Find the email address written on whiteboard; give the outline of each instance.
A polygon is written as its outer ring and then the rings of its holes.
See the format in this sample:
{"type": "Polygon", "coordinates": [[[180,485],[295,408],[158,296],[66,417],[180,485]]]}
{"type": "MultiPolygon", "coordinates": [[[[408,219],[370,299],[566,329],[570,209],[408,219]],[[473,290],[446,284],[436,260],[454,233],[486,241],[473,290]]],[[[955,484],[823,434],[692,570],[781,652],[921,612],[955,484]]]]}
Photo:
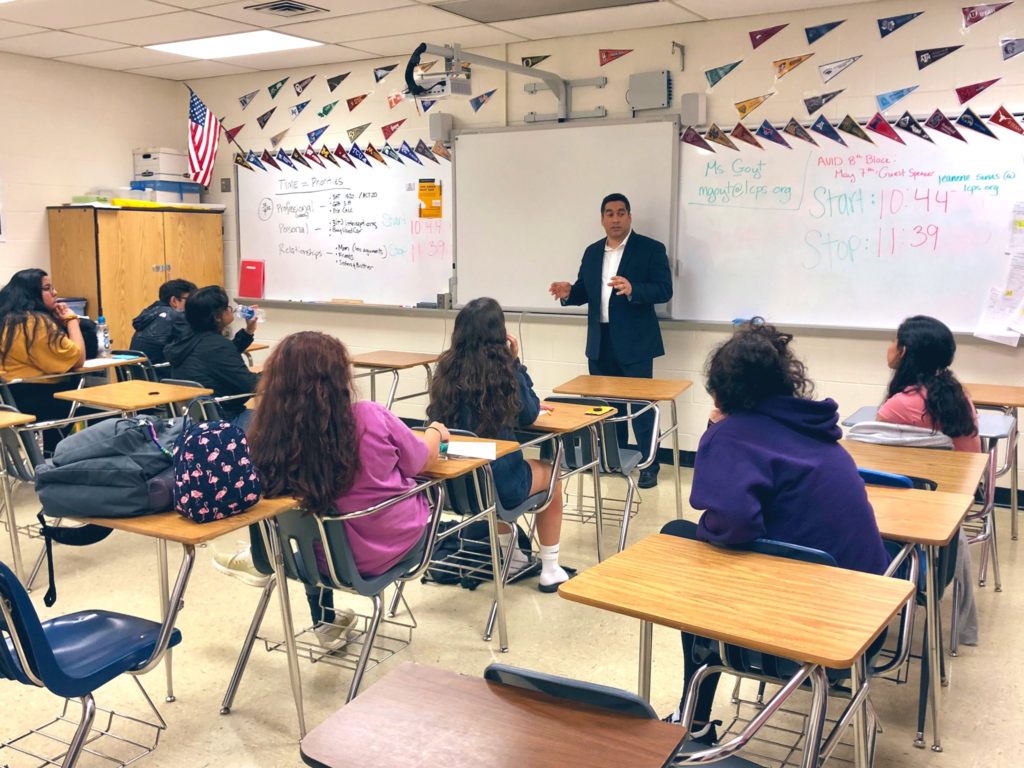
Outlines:
{"type": "Polygon", "coordinates": [[[850,268],[866,259],[907,258],[915,255],[956,258],[993,240],[993,231],[980,214],[987,206],[1001,205],[1018,175],[1011,158],[998,167],[945,167],[940,156],[922,169],[919,156],[917,162],[871,153],[842,156],[808,156],[805,161],[736,158],[705,160],[702,177],[689,204],[737,210],[737,216],[752,216],[741,211],[787,212],[806,221],[802,267],[808,270],[850,268]]]}

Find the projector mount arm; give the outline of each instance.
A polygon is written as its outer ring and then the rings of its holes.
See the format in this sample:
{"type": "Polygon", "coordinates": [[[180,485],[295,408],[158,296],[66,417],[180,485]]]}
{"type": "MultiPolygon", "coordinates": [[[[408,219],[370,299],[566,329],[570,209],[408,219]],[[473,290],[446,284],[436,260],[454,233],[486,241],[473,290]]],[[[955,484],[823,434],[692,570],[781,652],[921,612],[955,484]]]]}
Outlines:
{"type": "Polygon", "coordinates": [[[543,81],[556,97],[558,103],[557,110],[557,120],[564,123],[569,117],[570,110],[569,99],[569,84],[557,75],[547,71],[530,68],[500,60],[463,52],[460,45],[438,46],[422,42],[412,54],[406,68],[405,78],[410,94],[416,98],[426,94],[425,90],[415,82],[414,75],[415,68],[420,64],[420,57],[424,53],[441,57],[445,59],[445,70],[456,75],[462,71],[462,62],[522,75],[543,81]]]}

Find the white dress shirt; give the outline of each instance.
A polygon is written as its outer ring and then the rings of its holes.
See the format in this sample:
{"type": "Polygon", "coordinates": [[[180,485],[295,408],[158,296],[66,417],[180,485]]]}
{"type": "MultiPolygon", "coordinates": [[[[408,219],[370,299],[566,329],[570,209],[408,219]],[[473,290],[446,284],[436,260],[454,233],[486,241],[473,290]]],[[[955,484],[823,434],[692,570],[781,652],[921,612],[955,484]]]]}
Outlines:
{"type": "Polygon", "coordinates": [[[631,234],[631,230],[618,246],[614,248],[610,247],[606,241],[603,258],[601,296],[600,323],[609,323],[609,303],[615,289],[610,286],[609,282],[617,274],[626,245],[631,234]]]}

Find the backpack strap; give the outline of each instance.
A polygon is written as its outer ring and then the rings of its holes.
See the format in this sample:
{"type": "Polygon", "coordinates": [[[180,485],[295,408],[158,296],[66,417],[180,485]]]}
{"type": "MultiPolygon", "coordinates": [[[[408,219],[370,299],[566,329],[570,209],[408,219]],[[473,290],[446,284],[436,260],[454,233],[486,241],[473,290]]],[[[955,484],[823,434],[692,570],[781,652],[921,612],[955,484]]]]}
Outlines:
{"type": "Polygon", "coordinates": [[[66,528],[58,526],[51,526],[47,523],[42,510],[37,516],[44,539],[46,552],[49,586],[44,598],[45,607],[51,607],[55,604],[57,596],[55,581],[52,548],[53,542],[71,546],[87,546],[103,540],[111,534],[114,529],[91,524],[66,528]]]}

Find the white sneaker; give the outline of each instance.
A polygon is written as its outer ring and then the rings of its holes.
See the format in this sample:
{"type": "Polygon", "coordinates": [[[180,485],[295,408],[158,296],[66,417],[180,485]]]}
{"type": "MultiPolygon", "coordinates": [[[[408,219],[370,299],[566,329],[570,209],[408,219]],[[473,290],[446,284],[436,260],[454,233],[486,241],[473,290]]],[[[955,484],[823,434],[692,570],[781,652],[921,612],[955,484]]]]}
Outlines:
{"type": "Polygon", "coordinates": [[[260,573],[254,565],[250,547],[246,544],[243,549],[234,553],[215,553],[212,561],[215,568],[222,573],[236,578],[249,586],[264,588],[270,580],[270,576],[260,573]]]}
{"type": "Polygon", "coordinates": [[[533,565],[529,557],[517,546],[513,551],[512,560],[508,577],[510,581],[514,580],[518,575],[533,565]]]}
{"type": "Polygon", "coordinates": [[[358,620],[353,610],[348,608],[333,609],[335,613],[335,621],[331,623],[321,623],[314,628],[313,632],[320,646],[330,654],[344,648],[347,644],[357,633],[354,628],[358,620]]]}

